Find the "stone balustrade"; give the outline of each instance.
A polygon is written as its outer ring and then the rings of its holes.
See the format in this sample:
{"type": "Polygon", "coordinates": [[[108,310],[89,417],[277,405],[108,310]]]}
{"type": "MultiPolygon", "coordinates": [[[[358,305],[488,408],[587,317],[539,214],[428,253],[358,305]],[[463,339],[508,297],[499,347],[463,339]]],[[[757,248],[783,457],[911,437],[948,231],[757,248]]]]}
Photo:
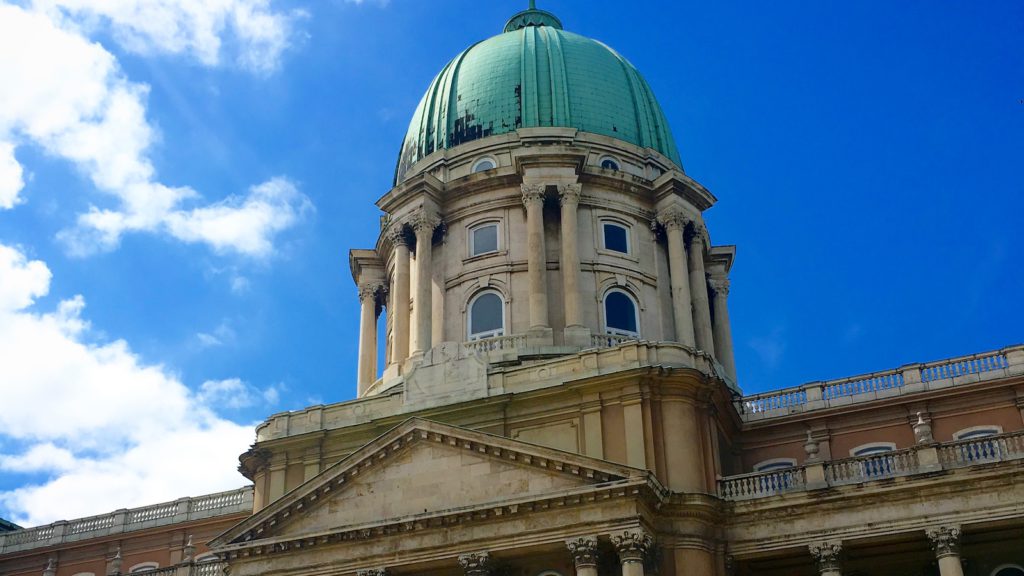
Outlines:
{"type": "Polygon", "coordinates": [[[222,515],[251,512],[253,505],[253,488],[249,486],[234,490],[192,498],[183,498],[175,501],[133,509],[125,509],[102,515],[57,522],[48,525],[0,534],[0,554],[66,543],[79,540],[144,529],[152,527],[222,515]]]}
{"type": "Polygon", "coordinates": [[[821,382],[814,382],[795,387],[746,396],[736,402],[736,408],[744,421],[754,421],[863,402],[962,385],[1024,373],[1024,344],[993,351],[921,364],[913,364],[894,369],[821,382]]]}
{"type": "Polygon", "coordinates": [[[495,351],[507,351],[525,348],[528,346],[528,336],[525,334],[516,334],[518,335],[501,336],[470,341],[462,344],[471,351],[485,354],[495,351]]]}
{"type": "Polygon", "coordinates": [[[626,342],[638,340],[636,337],[620,335],[606,334],[593,334],[591,337],[591,346],[595,348],[609,348],[617,346],[626,342]]]}
{"type": "Polygon", "coordinates": [[[967,440],[920,446],[891,452],[813,463],[781,469],[730,476],[718,479],[718,494],[722,499],[736,501],[770,497],[789,492],[862,483],[891,478],[935,472],[936,467],[924,465],[920,456],[924,450],[937,450],[939,466],[943,469],[961,468],[981,464],[1024,459],[1024,431],[1009,433],[967,440]],[[823,469],[824,483],[816,486],[808,482],[809,469],[814,467],[823,469]]]}

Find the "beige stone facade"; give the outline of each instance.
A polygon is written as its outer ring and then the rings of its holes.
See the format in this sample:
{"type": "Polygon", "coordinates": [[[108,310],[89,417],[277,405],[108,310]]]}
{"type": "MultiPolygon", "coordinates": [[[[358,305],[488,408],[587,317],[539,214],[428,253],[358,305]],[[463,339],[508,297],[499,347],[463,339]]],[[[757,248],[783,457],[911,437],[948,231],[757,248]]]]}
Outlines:
{"type": "Polygon", "coordinates": [[[408,167],[401,182],[376,202],[384,214],[375,246],[349,253],[360,305],[358,399],[270,416],[257,430],[257,443],[241,457],[241,471],[253,483],[250,512],[199,524],[184,516],[139,533],[87,533],[76,541],[54,540],[46,527],[0,535],[0,574],[73,576],[126,574],[129,563],[146,555],[174,576],[207,576],[186,547],[189,534],[235,576],[573,576],[674,576],[883,574],[961,576],[1024,576],[1024,345],[745,397],[737,384],[728,302],[735,247],[715,244],[702,215],[717,199],[661,153],[623,141],[570,128],[526,128],[435,151],[408,167]],[[382,313],[387,329],[381,340],[376,331],[382,313]]]}

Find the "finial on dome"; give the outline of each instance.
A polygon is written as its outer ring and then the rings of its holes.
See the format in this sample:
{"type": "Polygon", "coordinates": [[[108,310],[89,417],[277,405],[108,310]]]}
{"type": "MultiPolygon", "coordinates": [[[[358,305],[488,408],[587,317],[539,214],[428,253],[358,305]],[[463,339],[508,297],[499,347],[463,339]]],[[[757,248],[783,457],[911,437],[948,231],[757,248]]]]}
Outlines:
{"type": "Polygon", "coordinates": [[[558,18],[549,12],[537,9],[535,0],[530,0],[528,9],[518,13],[511,18],[505,25],[504,32],[511,32],[528,27],[534,27],[547,26],[556,29],[562,29],[562,23],[558,18]]]}

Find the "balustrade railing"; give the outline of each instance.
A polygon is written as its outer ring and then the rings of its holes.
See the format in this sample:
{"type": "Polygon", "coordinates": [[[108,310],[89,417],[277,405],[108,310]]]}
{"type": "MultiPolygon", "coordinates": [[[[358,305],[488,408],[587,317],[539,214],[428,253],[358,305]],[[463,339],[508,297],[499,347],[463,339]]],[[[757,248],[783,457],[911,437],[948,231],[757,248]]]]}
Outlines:
{"type": "MultiPolygon", "coordinates": [[[[249,486],[236,490],[192,498],[184,498],[173,502],[126,510],[122,510],[107,514],[58,522],[48,525],[0,534],[0,553],[51,545],[109,534],[138,530],[154,526],[220,515],[251,512],[252,506],[253,488],[249,486]]],[[[159,576],[156,572],[146,572],[159,576]]]]}
{"type": "Polygon", "coordinates": [[[154,568],[153,569],[135,572],[132,572],[132,576],[174,576],[177,572],[178,568],[175,566],[170,566],[166,567],[154,568]]]}
{"type": "Polygon", "coordinates": [[[527,337],[524,333],[519,335],[501,336],[465,342],[464,346],[475,352],[486,353],[494,351],[509,350],[513,350],[527,347],[527,337]]]}
{"type": "Polygon", "coordinates": [[[793,467],[769,471],[728,477],[722,479],[719,483],[719,495],[725,500],[742,500],[766,497],[794,490],[803,490],[806,486],[806,476],[804,467],[793,467]]]}
{"type": "Polygon", "coordinates": [[[949,468],[966,466],[1004,460],[1024,458],[1024,431],[1010,433],[957,441],[944,444],[939,447],[939,459],[944,467],[949,468]]]}
{"type": "Polygon", "coordinates": [[[840,485],[857,483],[912,474],[917,472],[919,468],[916,449],[901,450],[831,461],[825,464],[825,477],[830,485],[840,485]]]}
{"type": "Polygon", "coordinates": [[[1009,373],[1024,373],[1024,346],[1016,346],[994,351],[922,364],[907,365],[901,368],[821,382],[814,382],[795,387],[745,396],[737,401],[736,407],[744,419],[760,419],[824,408],[842,404],[869,401],[884,397],[924,391],[932,388],[965,384],[955,378],[976,374],[980,379],[996,377],[1009,373]],[[1012,368],[1016,372],[1006,372],[1012,368]],[[1012,360],[1011,353],[1016,355],[1012,360]]]}
{"type": "Polygon", "coordinates": [[[592,347],[601,348],[608,348],[617,346],[626,342],[635,341],[638,339],[634,336],[630,336],[609,334],[593,334],[591,337],[591,343],[592,347]]]}
{"type": "Polygon", "coordinates": [[[192,567],[191,576],[221,576],[224,572],[227,563],[217,561],[219,562],[201,562],[197,563],[192,567]]]}
{"type": "Polygon", "coordinates": [[[936,450],[939,465],[943,470],[1011,460],[1024,459],[1024,431],[904,449],[895,451],[822,462],[818,463],[823,473],[818,475],[820,485],[808,487],[808,468],[813,468],[810,463],[797,467],[724,477],[718,481],[718,492],[720,497],[727,500],[744,500],[769,497],[788,492],[828,486],[839,486],[862,483],[935,471],[937,465],[921,466],[921,450],[936,450]]]}

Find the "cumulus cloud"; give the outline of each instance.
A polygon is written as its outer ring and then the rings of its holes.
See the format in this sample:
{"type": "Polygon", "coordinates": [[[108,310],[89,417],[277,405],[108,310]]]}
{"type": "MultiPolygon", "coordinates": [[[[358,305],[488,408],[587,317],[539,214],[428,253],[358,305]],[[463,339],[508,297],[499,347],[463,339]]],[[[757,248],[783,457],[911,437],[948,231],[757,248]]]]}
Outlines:
{"type": "Polygon", "coordinates": [[[60,235],[74,254],[85,254],[114,248],[125,233],[143,231],[165,233],[184,241],[205,243],[220,251],[262,257],[271,254],[275,235],[296,223],[310,208],[309,200],[284,178],[278,178],[255,187],[247,195],[202,207],[202,197],[190,187],[162,184],[148,155],[158,135],[146,118],[149,87],[129,80],[112,54],[85,34],[97,22],[109,22],[114,35],[136,50],[188,54],[207,64],[217,63],[221,48],[221,37],[230,22],[244,64],[263,71],[273,68],[287,43],[290,17],[272,12],[264,0],[222,0],[218,2],[51,0],[24,7],[0,3],[0,209],[9,209],[20,201],[24,173],[14,154],[17,145],[27,142],[37,145],[51,155],[71,162],[102,192],[114,199],[114,207],[92,207],[78,218],[78,225],[60,235]]]}
{"type": "MultiPolygon", "coordinates": [[[[43,262],[30,260],[19,250],[0,244],[0,381],[0,433],[6,453],[0,453],[0,471],[48,475],[45,481],[0,493],[0,507],[11,513],[15,522],[30,525],[236,487],[246,482],[235,470],[234,461],[253,439],[253,426],[236,424],[218,415],[216,399],[230,398],[235,387],[248,388],[241,381],[228,380],[203,386],[198,393],[191,390],[168,368],[143,361],[123,339],[105,343],[89,341],[90,326],[82,317],[86,301],[80,296],[63,301],[53,311],[31,311],[36,299],[48,293],[50,272],[43,262]]],[[[249,398],[260,394],[246,390],[249,398]]]]}

